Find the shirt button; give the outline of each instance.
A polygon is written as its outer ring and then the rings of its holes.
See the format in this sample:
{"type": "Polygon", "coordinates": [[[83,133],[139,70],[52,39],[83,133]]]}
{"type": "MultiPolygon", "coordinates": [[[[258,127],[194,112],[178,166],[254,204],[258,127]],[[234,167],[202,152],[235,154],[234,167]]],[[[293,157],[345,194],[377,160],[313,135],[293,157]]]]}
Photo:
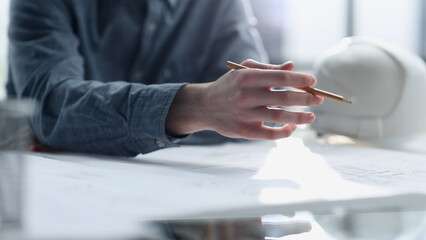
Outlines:
{"type": "Polygon", "coordinates": [[[158,146],[156,147],[163,148],[165,147],[165,143],[159,140],[157,140],[156,139],[155,144],[158,146]]]}
{"type": "Polygon", "coordinates": [[[151,33],[152,32],[156,31],[157,27],[157,23],[155,22],[150,22],[148,25],[148,29],[151,33]]]}
{"type": "Polygon", "coordinates": [[[144,74],[142,71],[136,71],[134,74],[135,79],[139,81],[143,80],[144,74]]]}
{"type": "Polygon", "coordinates": [[[172,72],[168,69],[166,69],[163,73],[164,78],[166,79],[170,79],[172,76],[172,72]]]}

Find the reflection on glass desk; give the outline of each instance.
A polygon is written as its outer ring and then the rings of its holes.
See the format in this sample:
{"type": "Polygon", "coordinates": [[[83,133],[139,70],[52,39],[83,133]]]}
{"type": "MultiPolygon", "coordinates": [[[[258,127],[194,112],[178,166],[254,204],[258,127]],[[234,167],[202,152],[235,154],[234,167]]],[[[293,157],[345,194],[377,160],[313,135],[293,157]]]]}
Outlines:
{"type": "MultiPolygon", "coordinates": [[[[133,223],[134,229],[130,231],[124,231],[117,225],[103,226],[105,233],[86,231],[71,236],[67,234],[62,236],[49,236],[49,229],[45,229],[45,233],[40,232],[36,234],[27,232],[23,226],[16,228],[0,228],[0,239],[11,240],[66,239],[127,239],[132,240],[136,239],[151,240],[259,240],[268,239],[297,240],[404,240],[426,240],[426,211],[405,211],[389,212],[365,213],[346,213],[338,212],[325,215],[315,215],[309,212],[297,212],[291,216],[277,215],[269,215],[257,218],[245,219],[218,219],[154,221],[142,221],[133,223]]],[[[92,226],[91,223],[86,223],[90,227],[98,228],[101,226],[92,226]]]]}
{"type": "Polygon", "coordinates": [[[177,239],[248,239],[281,238],[287,240],[305,239],[344,240],[377,240],[381,239],[414,240],[426,239],[426,198],[424,189],[426,165],[424,156],[355,147],[327,145],[291,138],[280,142],[258,142],[225,144],[211,147],[195,146],[170,149],[129,159],[70,153],[53,154],[24,152],[0,152],[0,239],[18,239],[29,240],[48,239],[177,239]]]}

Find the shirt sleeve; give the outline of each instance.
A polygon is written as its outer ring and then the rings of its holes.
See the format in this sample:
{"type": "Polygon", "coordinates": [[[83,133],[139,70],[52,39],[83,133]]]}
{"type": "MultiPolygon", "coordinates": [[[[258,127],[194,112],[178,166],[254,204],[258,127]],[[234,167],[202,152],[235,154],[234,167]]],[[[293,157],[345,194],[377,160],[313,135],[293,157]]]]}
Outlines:
{"type": "Polygon", "coordinates": [[[10,73],[17,96],[23,98],[32,98],[38,101],[37,115],[32,119],[32,128],[40,142],[51,147],[68,150],[127,156],[133,156],[139,153],[146,153],[162,148],[177,145],[166,135],[164,124],[167,113],[176,93],[185,83],[174,84],[146,85],[119,81],[107,83],[101,81],[84,79],[84,60],[79,53],[79,39],[73,32],[73,26],[69,11],[63,1],[37,0],[15,0],[11,2],[9,37],[9,47],[10,73]]]}

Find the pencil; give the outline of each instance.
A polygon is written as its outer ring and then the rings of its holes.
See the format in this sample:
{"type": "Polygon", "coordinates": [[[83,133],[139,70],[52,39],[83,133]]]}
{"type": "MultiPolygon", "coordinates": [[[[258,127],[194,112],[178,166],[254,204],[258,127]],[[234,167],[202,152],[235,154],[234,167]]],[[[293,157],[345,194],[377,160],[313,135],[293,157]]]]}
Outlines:
{"type": "MultiPolygon", "coordinates": [[[[339,102],[348,103],[352,103],[351,101],[347,99],[342,96],[332,93],[322,90],[316,88],[308,87],[293,87],[295,88],[312,94],[324,97],[325,98],[339,102]]],[[[226,65],[228,68],[236,70],[241,69],[249,69],[248,67],[229,61],[227,61],[226,65]]]]}

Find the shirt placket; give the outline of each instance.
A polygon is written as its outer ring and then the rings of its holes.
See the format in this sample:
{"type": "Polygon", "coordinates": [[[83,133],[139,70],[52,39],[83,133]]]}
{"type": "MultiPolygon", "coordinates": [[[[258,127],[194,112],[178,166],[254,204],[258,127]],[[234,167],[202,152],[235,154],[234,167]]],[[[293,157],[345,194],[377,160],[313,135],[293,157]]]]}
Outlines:
{"type": "Polygon", "coordinates": [[[150,57],[155,55],[155,49],[153,45],[162,17],[162,9],[164,2],[157,0],[148,0],[147,3],[147,7],[146,16],[142,28],[141,44],[140,49],[139,55],[133,69],[133,82],[144,82],[146,76],[146,72],[150,67],[150,57]]]}

